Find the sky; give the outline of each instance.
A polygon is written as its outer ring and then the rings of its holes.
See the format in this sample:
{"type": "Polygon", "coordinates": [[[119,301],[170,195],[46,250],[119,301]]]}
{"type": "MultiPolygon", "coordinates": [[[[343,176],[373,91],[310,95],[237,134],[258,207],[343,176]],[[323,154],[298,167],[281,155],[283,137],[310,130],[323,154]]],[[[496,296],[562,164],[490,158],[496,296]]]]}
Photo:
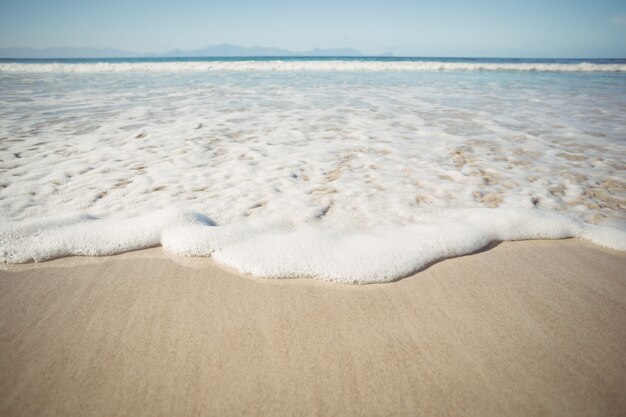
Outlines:
{"type": "Polygon", "coordinates": [[[398,56],[545,57],[626,58],[626,0],[440,0],[426,1],[312,0],[306,1],[258,0],[176,0],[0,0],[0,47],[109,47],[135,52],[163,52],[177,48],[187,50],[224,43],[246,46],[265,46],[301,51],[317,48],[356,48],[367,55],[390,52],[398,56]]]}

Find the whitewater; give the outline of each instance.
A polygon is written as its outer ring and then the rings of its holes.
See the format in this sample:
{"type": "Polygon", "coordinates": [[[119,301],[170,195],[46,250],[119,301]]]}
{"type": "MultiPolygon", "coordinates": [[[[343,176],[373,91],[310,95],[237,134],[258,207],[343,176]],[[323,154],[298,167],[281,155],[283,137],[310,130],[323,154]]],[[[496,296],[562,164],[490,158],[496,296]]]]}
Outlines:
{"type": "Polygon", "coordinates": [[[506,62],[327,59],[212,60],[145,60],[0,62],[0,262],[21,263],[72,255],[106,255],[160,245],[172,253],[189,256],[209,256],[225,266],[260,277],[281,278],[305,277],[347,283],[389,282],[416,272],[434,261],[471,253],[497,241],[578,237],[614,250],[626,250],[626,62],[506,62]]]}
{"type": "Polygon", "coordinates": [[[568,62],[556,61],[526,62],[528,61],[515,62],[482,60],[456,61],[428,60],[430,61],[374,59],[365,60],[345,59],[278,59],[230,60],[226,61],[210,59],[196,61],[178,60],[153,61],[142,59],[132,59],[126,62],[115,60],[108,62],[88,62],[84,60],[53,62],[14,62],[0,63],[0,72],[65,72],[88,73],[111,72],[194,72],[221,71],[316,71],[365,71],[369,72],[390,71],[428,72],[437,71],[523,71],[560,72],[626,72],[626,62],[622,60],[608,60],[602,63],[581,61],[568,62]]]}

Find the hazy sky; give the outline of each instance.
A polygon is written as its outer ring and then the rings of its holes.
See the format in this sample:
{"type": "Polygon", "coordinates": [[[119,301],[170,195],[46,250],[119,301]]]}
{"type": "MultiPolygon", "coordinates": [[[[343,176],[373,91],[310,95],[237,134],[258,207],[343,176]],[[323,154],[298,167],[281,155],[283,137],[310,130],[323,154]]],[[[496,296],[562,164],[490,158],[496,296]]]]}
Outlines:
{"type": "Polygon", "coordinates": [[[286,1],[276,0],[225,0],[219,1],[171,0],[0,0],[0,47],[42,47],[59,46],[90,47],[110,47],[137,52],[160,52],[176,48],[195,49],[217,43],[230,43],[245,46],[257,45],[279,47],[298,51],[314,48],[355,47],[365,53],[378,53],[390,51],[397,55],[443,56],[626,57],[626,0],[466,0],[401,1],[335,0],[286,1]]]}

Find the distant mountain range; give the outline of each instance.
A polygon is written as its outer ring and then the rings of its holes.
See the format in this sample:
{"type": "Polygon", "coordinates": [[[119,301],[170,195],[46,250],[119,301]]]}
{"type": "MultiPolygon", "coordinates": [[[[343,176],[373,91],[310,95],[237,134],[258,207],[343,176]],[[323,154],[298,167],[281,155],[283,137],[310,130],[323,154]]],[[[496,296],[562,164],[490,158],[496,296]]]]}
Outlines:
{"type": "Polygon", "coordinates": [[[196,50],[185,51],[178,49],[163,53],[138,53],[109,48],[98,49],[94,48],[57,47],[44,49],[30,48],[0,48],[0,58],[31,58],[35,59],[56,58],[144,58],[171,57],[233,57],[272,56],[280,57],[303,56],[313,56],[317,57],[330,56],[362,56],[361,52],[352,48],[323,49],[317,48],[309,51],[295,52],[283,49],[257,46],[251,47],[245,47],[227,44],[219,44],[196,50]]]}

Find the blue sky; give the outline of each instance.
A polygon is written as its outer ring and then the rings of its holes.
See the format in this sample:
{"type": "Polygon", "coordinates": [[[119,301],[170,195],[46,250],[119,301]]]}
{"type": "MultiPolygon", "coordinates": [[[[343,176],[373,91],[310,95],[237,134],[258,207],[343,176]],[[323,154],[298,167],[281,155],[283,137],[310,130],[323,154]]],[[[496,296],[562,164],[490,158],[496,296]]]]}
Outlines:
{"type": "Polygon", "coordinates": [[[512,2],[504,0],[375,1],[361,0],[336,1],[226,0],[219,1],[171,0],[107,0],[0,0],[0,47],[43,47],[60,46],[89,47],[110,47],[138,52],[160,52],[173,49],[197,49],[211,44],[230,43],[245,46],[259,45],[284,48],[298,51],[315,48],[354,47],[365,53],[375,54],[390,51],[396,55],[445,56],[560,57],[626,57],[626,0],[529,0],[512,2]]]}

